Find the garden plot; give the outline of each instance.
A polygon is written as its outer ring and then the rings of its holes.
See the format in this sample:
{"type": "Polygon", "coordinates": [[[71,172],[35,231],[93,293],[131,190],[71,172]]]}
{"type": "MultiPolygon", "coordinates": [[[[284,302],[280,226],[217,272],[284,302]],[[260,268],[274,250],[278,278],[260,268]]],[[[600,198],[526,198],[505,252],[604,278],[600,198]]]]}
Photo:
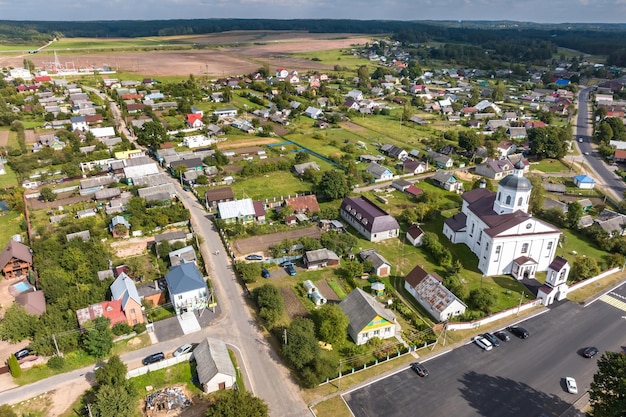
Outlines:
{"type": "Polygon", "coordinates": [[[288,287],[281,287],[281,293],[283,297],[285,306],[285,310],[291,320],[297,317],[304,317],[308,315],[308,313],[301,301],[297,296],[292,288],[288,287]]]}

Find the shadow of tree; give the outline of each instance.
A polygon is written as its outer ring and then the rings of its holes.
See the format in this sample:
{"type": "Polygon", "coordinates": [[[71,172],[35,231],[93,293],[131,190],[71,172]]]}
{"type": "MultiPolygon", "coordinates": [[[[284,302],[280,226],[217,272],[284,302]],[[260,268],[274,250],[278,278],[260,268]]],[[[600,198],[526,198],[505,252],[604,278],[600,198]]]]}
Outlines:
{"type": "MultiPolygon", "coordinates": [[[[561,416],[567,409],[569,417],[584,417],[584,413],[571,409],[569,404],[555,395],[543,393],[523,383],[507,378],[490,376],[471,371],[464,374],[459,381],[464,385],[460,389],[460,393],[470,406],[476,410],[478,415],[486,417],[533,417],[542,415],[551,416],[561,416]]],[[[566,389],[563,381],[559,381],[562,390],[566,389]]]]}

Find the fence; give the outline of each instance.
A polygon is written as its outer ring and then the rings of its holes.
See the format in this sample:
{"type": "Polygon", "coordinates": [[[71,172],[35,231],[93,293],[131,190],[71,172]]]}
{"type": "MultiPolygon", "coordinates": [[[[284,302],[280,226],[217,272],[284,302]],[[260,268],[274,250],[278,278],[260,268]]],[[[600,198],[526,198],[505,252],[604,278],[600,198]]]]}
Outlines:
{"type": "Polygon", "coordinates": [[[165,360],[144,366],[128,371],[126,375],[126,379],[132,378],[147,374],[148,372],[155,371],[162,369],[184,362],[191,360],[193,353],[191,352],[179,356],[170,358],[165,360]]]}
{"type": "Polygon", "coordinates": [[[339,375],[336,378],[328,379],[320,384],[318,385],[320,386],[336,381],[343,377],[355,374],[370,368],[411,353],[428,348],[436,344],[436,342],[434,342],[430,344],[425,344],[419,348],[416,346],[412,346],[407,347],[403,346],[397,350],[395,355],[388,355],[381,359],[377,359],[372,362],[362,364],[357,367],[352,367],[350,371],[345,373],[340,371],[339,375]]]}
{"type": "Polygon", "coordinates": [[[517,307],[508,309],[487,317],[469,322],[463,322],[449,323],[445,326],[447,330],[462,330],[473,329],[481,326],[510,316],[519,314],[521,312],[542,304],[542,299],[537,299],[527,303],[521,304],[517,307]]]}
{"type": "Polygon", "coordinates": [[[575,284],[569,287],[569,291],[573,291],[581,288],[585,286],[593,283],[607,276],[620,271],[622,269],[618,267],[616,267],[605,271],[594,277],[586,279],[575,284]]]}

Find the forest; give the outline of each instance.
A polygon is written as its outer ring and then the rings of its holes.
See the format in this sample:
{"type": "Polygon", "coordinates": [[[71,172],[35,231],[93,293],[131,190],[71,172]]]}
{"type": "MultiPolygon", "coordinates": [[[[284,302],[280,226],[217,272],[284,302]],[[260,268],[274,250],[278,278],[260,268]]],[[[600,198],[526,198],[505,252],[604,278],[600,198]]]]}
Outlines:
{"type": "Polygon", "coordinates": [[[56,37],[96,37],[103,38],[161,36],[202,34],[238,30],[304,30],[313,33],[353,33],[386,34],[404,43],[440,42],[444,43],[468,45],[483,51],[494,51],[507,61],[519,61],[529,57],[535,58],[549,54],[557,47],[569,48],[588,54],[607,56],[607,65],[626,65],[626,26],[619,24],[541,24],[517,22],[487,21],[454,22],[448,21],[391,21],[375,20],[371,21],[338,19],[300,19],[284,20],[262,19],[188,19],[178,20],[68,21],[0,21],[0,44],[21,44],[44,43],[56,37]],[[528,43],[530,48],[521,48],[528,43]]]}

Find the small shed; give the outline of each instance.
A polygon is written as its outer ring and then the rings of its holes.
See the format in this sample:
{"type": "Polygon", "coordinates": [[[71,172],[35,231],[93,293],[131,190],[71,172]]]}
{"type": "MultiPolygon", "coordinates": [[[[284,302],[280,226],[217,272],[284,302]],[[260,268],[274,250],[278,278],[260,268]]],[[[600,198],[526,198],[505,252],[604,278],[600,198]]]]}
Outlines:
{"type": "Polygon", "coordinates": [[[318,291],[318,290],[314,283],[310,280],[307,280],[303,282],[303,286],[308,296],[309,295],[310,296],[313,292],[318,291]]]}
{"type": "Polygon", "coordinates": [[[372,295],[376,296],[380,296],[384,295],[385,287],[385,285],[381,282],[376,282],[371,285],[371,289],[372,295]]]}
{"type": "Polygon", "coordinates": [[[222,341],[208,338],[202,341],[194,350],[193,355],[197,365],[198,380],[204,392],[208,393],[233,387],[236,382],[236,371],[228,353],[227,345],[222,341]]]}
{"type": "Polygon", "coordinates": [[[577,187],[583,189],[593,189],[595,186],[595,180],[592,178],[586,175],[579,175],[574,177],[574,182],[576,186],[577,187]]]}
{"type": "Polygon", "coordinates": [[[312,292],[309,297],[313,303],[317,306],[319,306],[323,305],[327,303],[327,299],[316,289],[312,292]]]}

